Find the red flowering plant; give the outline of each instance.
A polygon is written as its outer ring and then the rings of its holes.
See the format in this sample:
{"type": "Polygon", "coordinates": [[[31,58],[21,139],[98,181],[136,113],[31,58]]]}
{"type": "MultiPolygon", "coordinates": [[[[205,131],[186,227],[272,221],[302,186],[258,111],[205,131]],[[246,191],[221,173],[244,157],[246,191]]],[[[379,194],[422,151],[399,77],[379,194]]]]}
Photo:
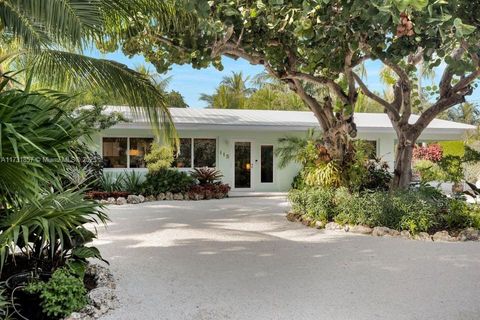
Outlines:
{"type": "Polygon", "coordinates": [[[416,160],[428,160],[435,163],[441,161],[443,156],[443,152],[442,147],[438,144],[434,143],[427,146],[415,146],[413,152],[413,158],[416,160]]]}

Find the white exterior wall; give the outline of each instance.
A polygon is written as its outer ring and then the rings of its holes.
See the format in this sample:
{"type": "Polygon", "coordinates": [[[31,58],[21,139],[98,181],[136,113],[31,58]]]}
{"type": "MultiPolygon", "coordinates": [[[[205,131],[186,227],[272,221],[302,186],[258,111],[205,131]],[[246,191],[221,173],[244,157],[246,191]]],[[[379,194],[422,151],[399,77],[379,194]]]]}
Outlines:
{"type": "MultiPolygon", "coordinates": [[[[253,150],[252,155],[252,189],[248,191],[269,192],[286,191],[289,189],[294,177],[298,172],[300,168],[299,164],[291,163],[285,168],[279,169],[274,156],[274,172],[273,183],[260,183],[260,145],[273,145],[275,150],[279,138],[288,135],[293,135],[304,136],[306,131],[259,131],[258,129],[246,130],[186,130],[178,129],[179,136],[186,138],[215,138],[217,141],[217,152],[216,157],[217,168],[221,171],[224,176],[223,181],[233,187],[234,185],[234,141],[251,141],[253,150]]],[[[377,155],[389,164],[391,170],[393,170],[394,162],[394,149],[396,138],[393,132],[365,132],[359,129],[358,138],[377,141],[377,155]]],[[[150,129],[116,128],[111,128],[93,137],[93,148],[102,155],[102,137],[154,137],[150,129]]],[[[459,134],[440,134],[425,134],[420,137],[420,140],[459,140],[463,137],[459,134]]],[[[126,170],[135,170],[146,173],[147,169],[105,169],[106,172],[122,172],[126,170]]],[[[191,169],[179,169],[189,171],[191,169]]]]}

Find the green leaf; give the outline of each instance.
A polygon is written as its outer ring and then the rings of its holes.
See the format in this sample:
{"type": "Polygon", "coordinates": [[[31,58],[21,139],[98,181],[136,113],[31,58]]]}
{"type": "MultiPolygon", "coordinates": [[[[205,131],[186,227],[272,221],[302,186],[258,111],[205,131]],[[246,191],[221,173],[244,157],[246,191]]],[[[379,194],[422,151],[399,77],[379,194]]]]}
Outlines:
{"type": "Polygon", "coordinates": [[[477,27],[466,24],[464,24],[460,18],[455,18],[454,21],[454,26],[456,30],[456,36],[458,37],[462,37],[468,35],[472,33],[477,29],[475,28],[477,27]]]}

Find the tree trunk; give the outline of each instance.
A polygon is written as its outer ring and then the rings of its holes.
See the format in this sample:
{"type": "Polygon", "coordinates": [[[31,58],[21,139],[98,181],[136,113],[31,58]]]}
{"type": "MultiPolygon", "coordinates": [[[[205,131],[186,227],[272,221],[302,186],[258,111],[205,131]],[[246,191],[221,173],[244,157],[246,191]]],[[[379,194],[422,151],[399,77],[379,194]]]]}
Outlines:
{"type": "Polygon", "coordinates": [[[392,183],[392,189],[405,189],[409,187],[412,177],[412,168],[413,150],[415,143],[416,139],[413,134],[398,133],[399,139],[398,144],[396,150],[395,162],[394,175],[392,183]]]}
{"type": "Polygon", "coordinates": [[[352,159],[354,155],[354,148],[352,142],[352,138],[356,138],[356,128],[354,123],[350,120],[336,120],[338,121],[335,126],[331,127],[323,132],[323,138],[325,146],[326,147],[331,158],[336,161],[340,164],[345,165],[349,163],[352,159]]]}

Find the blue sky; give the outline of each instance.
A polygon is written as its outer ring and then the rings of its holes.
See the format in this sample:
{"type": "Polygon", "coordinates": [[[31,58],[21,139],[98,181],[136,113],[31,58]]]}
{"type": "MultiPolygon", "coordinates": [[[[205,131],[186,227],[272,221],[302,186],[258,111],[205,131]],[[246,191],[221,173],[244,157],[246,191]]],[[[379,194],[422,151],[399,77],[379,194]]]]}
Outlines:
{"type": "MultiPolygon", "coordinates": [[[[166,77],[171,77],[169,87],[170,90],[175,90],[181,93],[190,107],[197,108],[201,108],[206,106],[205,102],[199,100],[199,96],[203,93],[212,94],[225,75],[230,75],[233,71],[237,72],[242,71],[244,75],[252,77],[257,74],[263,71],[263,67],[250,65],[246,60],[235,60],[228,58],[223,58],[224,67],[224,71],[219,71],[212,67],[200,70],[194,69],[188,65],[174,65],[169,72],[161,76],[166,77]]],[[[120,62],[127,65],[132,68],[138,65],[145,64],[152,70],[156,69],[141,56],[127,57],[120,51],[104,55],[100,55],[98,52],[92,51],[90,55],[96,57],[100,57],[120,62]]],[[[378,77],[381,66],[379,62],[370,61],[366,63],[367,77],[365,80],[371,89],[378,92],[382,92],[385,88],[378,77]]],[[[467,97],[467,101],[471,101],[476,103],[480,103],[480,89],[477,89],[472,96],[467,97]]],[[[438,83],[442,70],[437,70],[435,82],[438,83]]],[[[428,83],[425,79],[424,84],[428,83]]]]}

